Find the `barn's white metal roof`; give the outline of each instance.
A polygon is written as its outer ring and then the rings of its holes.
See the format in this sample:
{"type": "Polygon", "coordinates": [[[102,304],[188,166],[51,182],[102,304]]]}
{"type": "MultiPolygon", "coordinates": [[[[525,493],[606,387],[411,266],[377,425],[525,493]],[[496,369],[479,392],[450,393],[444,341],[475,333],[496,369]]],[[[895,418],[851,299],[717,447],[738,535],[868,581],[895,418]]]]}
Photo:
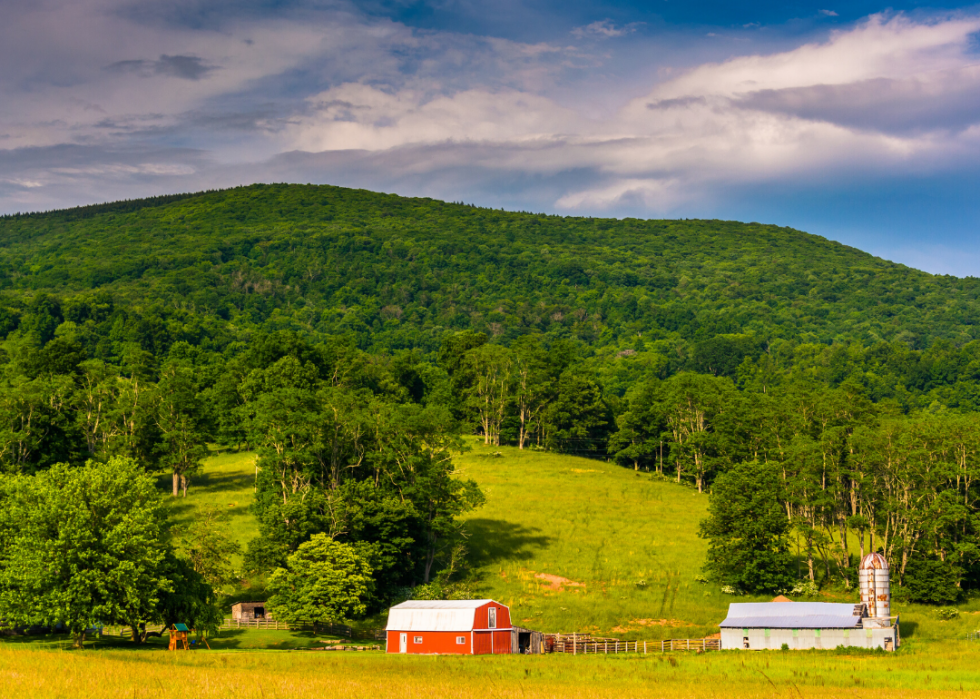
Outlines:
{"type": "Polygon", "coordinates": [[[391,608],[393,609],[475,609],[494,601],[489,599],[481,600],[409,600],[391,608]]]}
{"type": "Polygon", "coordinates": [[[393,631],[449,631],[456,632],[473,630],[476,609],[494,601],[489,599],[478,600],[429,601],[415,600],[406,601],[390,609],[386,630],[393,631]]]}
{"type": "Polygon", "coordinates": [[[808,629],[827,628],[858,628],[862,622],[861,609],[863,605],[830,603],[795,602],[793,603],[735,603],[730,605],[728,616],[719,626],[725,628],[804,628],[808,629]]]}

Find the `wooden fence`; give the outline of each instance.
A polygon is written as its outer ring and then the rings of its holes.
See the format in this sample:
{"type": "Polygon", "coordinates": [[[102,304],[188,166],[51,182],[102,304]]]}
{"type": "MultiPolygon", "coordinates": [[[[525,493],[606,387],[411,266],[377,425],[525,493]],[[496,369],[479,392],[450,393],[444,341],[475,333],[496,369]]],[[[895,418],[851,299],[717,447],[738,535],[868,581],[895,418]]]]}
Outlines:
{"type": "Polygon", "coordinates": [[[545,642],[545,646],[551,652],[577,654],[603,654],[636,653],[644,654],[683,651],[703,652],[722,649],[720,638],[680,639],[670,639],[659,641],[626,641],[615,639],[598,639],[572,635],[570,636],[555,636],[545,642]]]}
{"type": "Polygon", "coordinates": [[[333,625],[307,621],[295,622],[289,622],[272,619],[261,619],[239,620],[225,618],[219,629],[254,629],[304,631],[353,639],[385,640],[385,631],[373,629],[362,631],[346,625],[333,625]]]}

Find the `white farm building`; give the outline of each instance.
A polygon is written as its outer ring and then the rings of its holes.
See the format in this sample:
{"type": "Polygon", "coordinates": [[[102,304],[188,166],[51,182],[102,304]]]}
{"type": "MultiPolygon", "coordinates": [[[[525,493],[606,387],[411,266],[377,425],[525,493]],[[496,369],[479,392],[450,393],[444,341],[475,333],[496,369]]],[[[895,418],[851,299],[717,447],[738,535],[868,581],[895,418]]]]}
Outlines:
{"type": "Polygon", "coordinates": [[[770,649],[779,650],[784,643],[791,649],[830,649],[841,646],[895,650],[899,643],[897,617],[887,621],[867,617],[867,607],[863,604],[847,604],[800,602],[772,602],[768,603],[731,603],[727,617],[721,624],[721,649],[742,649],[751,650],[770,649]]]}
{"type": "Polygon", "coordinates": [[[888,562],[881,554],[871,553],[863,558],[858,570],[861,600],[859,604],[792,602],[783,596],[769,603],[749,603],[731,604],[727,618],[720,624],[722,649],[779,649],[785,644],[791,649],[829,649],[845,646],[891,651],[900,647],[898,616],[890,616],[890,587],[888,562]]]}

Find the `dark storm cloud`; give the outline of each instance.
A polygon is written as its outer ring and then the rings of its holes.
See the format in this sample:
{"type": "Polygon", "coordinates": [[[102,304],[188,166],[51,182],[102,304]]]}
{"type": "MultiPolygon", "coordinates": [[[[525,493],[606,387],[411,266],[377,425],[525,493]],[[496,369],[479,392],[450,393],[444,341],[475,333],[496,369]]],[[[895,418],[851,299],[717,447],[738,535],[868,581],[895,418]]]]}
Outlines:
{"type": "Polygon", "coordinates": [[[216,68],[206,64],[202,58],[190,55],[170,55],[162,54],[157,61],[145,60],[126,60],[116,62],[106,67],[106,71],[124,73],[134,73],[142,77],[163,76],[174,77],[189,80],[199,80],[216,68]]]}
{"type": "Polygon", "coordinates": [[[980,77],[973,68],[963,72],[932,76],[929,82],[918,80],[874,79],[839,85],[819,85],[752,92],[732,100],[738,107],[832,123],[858,129],[888,133],[913,133],[939,129],[960,130],[980,122],[980,77]]]}
{"type": "Polygon", "coordinates": [[[707,104],[706,98],[702,97],[685,97],[681,98],[673,98],[654,101],[647,104],[647,108],[655,111],[682,108],[693,106],[703,106],[707,104]]]}

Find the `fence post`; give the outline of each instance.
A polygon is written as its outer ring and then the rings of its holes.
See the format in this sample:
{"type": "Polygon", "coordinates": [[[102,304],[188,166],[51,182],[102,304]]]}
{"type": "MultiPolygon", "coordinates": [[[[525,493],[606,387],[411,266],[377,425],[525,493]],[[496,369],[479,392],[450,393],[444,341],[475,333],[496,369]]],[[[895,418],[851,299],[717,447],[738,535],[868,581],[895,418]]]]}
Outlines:
{"type": "Polygon", "coordinates": [[[648,642],[644,641],[644,655],[647,655],[647,643],[648,642]]]}
{"type": "Polygon", "coordinates": [[[577,634],[573,632],[573,655],[577,655],[577,634]]]}

